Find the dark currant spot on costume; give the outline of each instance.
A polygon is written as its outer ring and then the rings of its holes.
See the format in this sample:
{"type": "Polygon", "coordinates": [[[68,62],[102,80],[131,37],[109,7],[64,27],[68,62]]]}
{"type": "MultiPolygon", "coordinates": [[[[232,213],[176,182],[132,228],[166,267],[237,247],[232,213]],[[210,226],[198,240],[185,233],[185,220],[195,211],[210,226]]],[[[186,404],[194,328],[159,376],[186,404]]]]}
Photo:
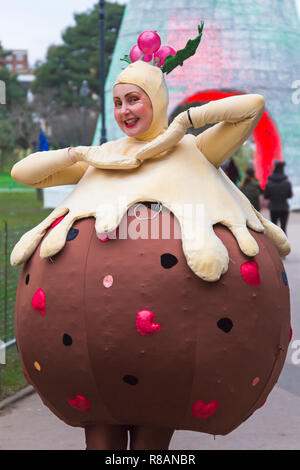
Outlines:
{"type": "Polygon", "coordinates": [[[138,382],[138,378],[134,376],[130,375],[126,375],[123,377],[123,381],[128,384],[133,386],[137,384],[138,382]]]}
{"type": "Polygon", "coordinates": [[[28,285],[29,284],[30,276],[28,273],[25,280],[26,285],[28,285]]]}
{"type": "Polygon", "coordinates": [[[77,229],[71,228],[68,233],[67,238],[67,239],[65,240],[70,241],[74,240],[77,236],[79,232],[79,230],[77,229]]]}
{"type": "Polygon", "coordinates": [[[172,268],[174,266],[178,263],[178,259],[173,255],[169,253],[164,253],[166,254],[161,255],[161,264],[163,268],[168,269],[172,268]]]}
{"type": "Polygon", "coordinates": [[[229,333],[233,326],[233,321],[228,318],[221,318],[217,323],[218,328],[219,328],[226,333],[229,333]]]}
{"type": "Polygon", "coordinates": [[[71,346],[73,341],[72,342],[72,337],[70,335],[66,334],[64,334],[63,339],[63,344],[66,346],[71,346]]]}
{"type": "Polygon", "coordinates": [[[283,272],[281,273],[283,281],[285,285],[288,285],[288,282],[287,277],[285,272],[283,272]]]}

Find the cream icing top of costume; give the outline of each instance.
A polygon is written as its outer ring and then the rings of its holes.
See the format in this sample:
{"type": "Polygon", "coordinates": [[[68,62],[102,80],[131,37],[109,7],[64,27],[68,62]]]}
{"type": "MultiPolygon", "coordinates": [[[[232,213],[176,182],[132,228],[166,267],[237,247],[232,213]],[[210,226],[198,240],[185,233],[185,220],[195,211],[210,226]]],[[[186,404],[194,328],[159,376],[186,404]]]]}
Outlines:
{"type": "Polygon", "coordinates": [[[241,95],[218,100],[182,113],[167,127],[168,92],[163,73],[159,68],[139,60],[126,68],[116,80],[116,84],[125,83],[134,84],[146,92],[152,103],[153,119],[148,130],[137,137],[125,137],[99,146],[75,148],[75,161],[71,160],[68,149],[31,154],[12,168],[12,177],[25,185],[38,188],[70,184],[77,184],[69,196],[40,224],[22,236],[11,254],[11,264],[16,265],[26,262],[41,241],[46,231],[59,216],[66,215],[61,223],[55,226],[42,242],[40,248],[40,256],[44,258],[53,256],[64,247],[67,235],[75,220],[91,216],[95,217],[95,229],[98,235],[115,230],[129,207],[139,201],[158,201],[175,214],[181,226],[183,250],[188,264],[195,274],[207,281],[216,281],[227,271],[229,259],[226,248],[213,230],[213,225],[219,223],[225,225],[235,237],[243,253],[249,256],[255,256],[260,248],[249,232],[247,227],[259,232],[265,232],[273,241],[282,257],[289,253],[290,247],[284,232],[254,209],[249,201],[224,173],[220,167],[247,139],[257,124],[264,110],[264,98],[258,94],[241,95]],[[203,208],[198,223],[191,236],[191,213],[182,209],[187,205],[203,208]],[[207,124],[216,124],[198,136],[186,135],[188,127],[198,128],[207,124]]]}

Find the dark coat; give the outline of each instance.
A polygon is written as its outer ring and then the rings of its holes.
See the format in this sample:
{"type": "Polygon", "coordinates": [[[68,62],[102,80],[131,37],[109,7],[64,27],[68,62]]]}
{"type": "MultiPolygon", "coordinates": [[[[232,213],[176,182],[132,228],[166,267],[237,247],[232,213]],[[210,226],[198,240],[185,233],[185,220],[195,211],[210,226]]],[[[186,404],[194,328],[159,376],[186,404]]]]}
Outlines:
{"type": "Polygon", "coordinates": [[[264,197],[269,200],[269,209],[272,211],[289,211],[289,206],[287,200],[293,196],[291,184],[286,175],[282,174],[273,173],[269,178],[265,190],[264,197]]]}
{"type": "Polygon", "coordinates": [[[258,181],[254,179],[249,179],[251,180],[246,181],[242,187],[240,187],[241,191],[242,191],[254,207],[255,209],[259,211],[261,207],[260,206],[260,202],[259,197],[262,192],[258,181]]]}
{"type": "Polygon", "coordinates": [[[240,178],[240,176],[238,168],[233,160],[234,159],[231,159],[225,170],[226,175],[227,175],[234,184],[237,184],[237,182],[240,178]]]}

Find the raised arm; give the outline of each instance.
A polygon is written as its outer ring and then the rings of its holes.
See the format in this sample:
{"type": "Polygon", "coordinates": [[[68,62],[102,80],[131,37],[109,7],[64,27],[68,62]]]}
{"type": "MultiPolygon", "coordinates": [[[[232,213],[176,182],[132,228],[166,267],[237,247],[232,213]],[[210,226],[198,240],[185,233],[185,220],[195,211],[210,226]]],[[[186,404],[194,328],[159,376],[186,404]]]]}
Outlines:
{"type": "Polygon", "coordinates": [[[24,185],[36,188],[43,188],[62,185],[76,184],[84,174],[88,167],[88,163],[81,161],[77,162],[71,159],[67,148],[64,149],[33,153],[20,161],[14,165],[11,171],[11,175],[15,180],[24,185]]]}
{"type": "Polygon", "coordinates": [[[190,114],[193,125],[197,128],[207,124],[212,124],[219,123],[205,131],[196,138],[197,145],[199,149],[203,154],[214,166],[219,167],[231,156],[235,153],[242,144],[246,141],[253,131],[258,123],[264,110],[264,99],[261,95],[255,94],[249,94],[230,97],[215,101],[209,103],[200,107],[190,109],[190,114]]]}
{"type": "Polygon", "coordinates": [[[238,149],[249,136],[254,129],[263,113],[264,107],[264,99],[261,95],[253,94],[230,97],[220,100],[211,102],[205,105],[191,108],[179,114],[170,125],[166,132],[147,144],[136,153],[136,158],[143,161],[170,149],[176,145],[183,137],[189,127],[199,128],[209,124],[219,123],[205,131],[196,138],[197,146],[208,160],[217,168],[238,149]]]}

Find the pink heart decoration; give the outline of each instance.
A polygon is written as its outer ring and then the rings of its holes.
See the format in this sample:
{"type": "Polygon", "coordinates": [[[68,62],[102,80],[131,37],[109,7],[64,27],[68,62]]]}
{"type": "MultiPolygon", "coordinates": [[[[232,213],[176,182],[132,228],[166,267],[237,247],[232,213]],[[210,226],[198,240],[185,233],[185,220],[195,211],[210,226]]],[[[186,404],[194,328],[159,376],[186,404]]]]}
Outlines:
{"type": "Polygon", "coordinates": [[[199,400],[195,402],[192,409],[192,413],[194,417],[202,419],[206,419],[215,414],[218,408],[218,402],[219,401],[215,400],[207,404],[204,402],[199,400]]]}
{"type": "Polygon", "coordinates": [[[261,282],[259,271],[259,266],[256,261],[252,260],[253,261],[248,261],[242,264],[240,267],[241,274],[244,280],[244,281],[253,286],[258,286],[261,282]]]}
{"type": "Polygon", "coordinates": [[[136,328],[139,333],[143,335],[149,335],[157,333],[161,329],[161,325],[157,323],[154,323],[154,317],[155,319],[154,313],[149,310],[144,309],[146,310],[142,310],[137,313],[136,322],[136,328]]]}
{"type": "Polygon", "coordinates": [[[68,399],[68,402],[70,406],[78,410],[79,411],[86,412],[90,411],[91,408],[90,403],[86,397],[80,395],[76,395],[74,399],[68,399]]]}
{"type": "Polygon", "coordinates": [[[32,308],[35,310],[39,311],[41,315],[45,315],[46,299],[46,297],[44,292],[40,287],[35,293],[32,299],[32,308]]]}

